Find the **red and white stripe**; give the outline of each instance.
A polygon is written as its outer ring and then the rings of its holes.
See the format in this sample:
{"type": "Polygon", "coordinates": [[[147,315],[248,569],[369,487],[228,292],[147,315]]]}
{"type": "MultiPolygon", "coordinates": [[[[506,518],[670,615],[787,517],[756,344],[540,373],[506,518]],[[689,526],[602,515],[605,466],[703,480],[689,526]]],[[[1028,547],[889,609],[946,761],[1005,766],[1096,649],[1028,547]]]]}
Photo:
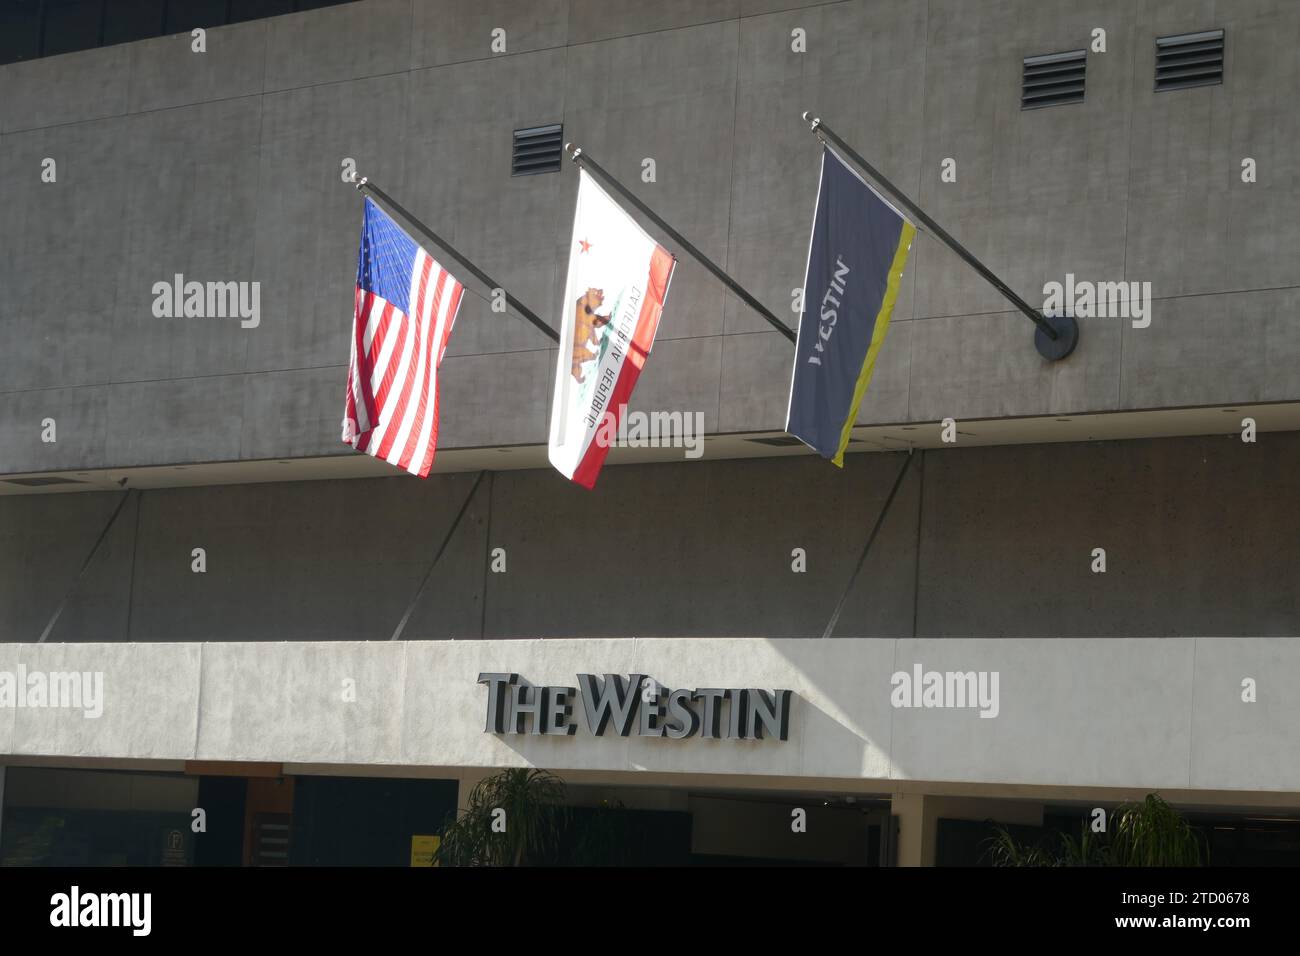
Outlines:
{"type": "Polygon", "coordinates": [[[359,288],[356,295],[354,329],[348,377],[343,440],[357,450],[377,457],[422,478],[428,475],[434,458],[438,428],[438,397],[437,370],[444,356],[464,287],[421,248],[414,263],[409,301],[414,305],[410,316],[397,305],[359,288]]]}

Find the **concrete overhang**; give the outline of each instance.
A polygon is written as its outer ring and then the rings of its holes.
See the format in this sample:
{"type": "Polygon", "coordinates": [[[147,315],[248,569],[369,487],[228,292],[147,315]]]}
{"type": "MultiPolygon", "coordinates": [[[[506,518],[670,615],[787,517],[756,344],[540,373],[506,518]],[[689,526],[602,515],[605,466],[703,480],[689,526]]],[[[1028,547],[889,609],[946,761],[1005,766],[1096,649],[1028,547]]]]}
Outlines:
{"type": "MultiPolygon", "coordinates": [[[[1292,402],[1168,408],[1084,414],[956,420],[956,445],[942,442],[942,422],[919,422],[854,426],[849,453],[891,452],[918,449],[1097,441],[1240,434],[1244,417],[1254,419],[1258,433],[1300,430],[1300,401],[1292,402]]],[[[347,451],[340,443],[340,454],[320,457],[184,463],[132,467],[16,474],[0,476],[0,495],[103,491],[252,483],[404,476],[398,469],[368,456],[347,451]]],[[[541,444],[439,449],[433,473],[549,468],[546,445],[541,444]]],[[[699,460],[758,458],[811,455],[813,450],[781,431],[705,435],[699,460]]],[[[686,460],[684,448],[615,447],[606,461],[611,466],[686,460]]]]}
{"type": "Polygon", "coordinates": [[[1120,792],[1238,793],[1241,806],[1293,806],[1300,783],[1295,734],[1300,702],[1286,690],[1300,682],[1300,638],[1101,638],[787,639],[705,637],[478,641],[0,644],[0,671],[13,686],[31,687],[34,673],[53,689],[69,674],[94,675],[94,695],[55,708],[49,694],[0,707],[0,763],[83,761],[233,762],[321,768],[462,768],[545,767],[580,779],[624,782],[693,777],[696,784],[722,787],[762,777],[787,790],[935,792],[934,784],[1074,799],[1105,787],[1120,792]],[[573,706],[574,735],[489,732],[488,690],[478,679],[483,672],[513,673],[533,686],[574,687],[579,673],[651,676],[665,688],[728,687],[791,691],[787,738],[671,739],[641,732],[593,734],[584,699],[573,706]],[[900,674],[988,675],[976,698],[898,696],[900,674]],[[1242,692],[1245,679],[1258,682],[1258,698],[1242,692]]]}

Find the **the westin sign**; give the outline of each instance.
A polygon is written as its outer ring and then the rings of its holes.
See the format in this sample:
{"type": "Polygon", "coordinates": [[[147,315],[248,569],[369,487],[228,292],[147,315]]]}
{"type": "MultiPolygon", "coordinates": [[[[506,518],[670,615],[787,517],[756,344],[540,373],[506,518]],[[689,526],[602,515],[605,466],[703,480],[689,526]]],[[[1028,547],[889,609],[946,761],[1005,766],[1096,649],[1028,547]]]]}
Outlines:
{"type": "Polygon", "coordinates": [[[641,674],[614,675],[577,674],[578,688],[559,686],[535,686],[520,682],[517,673],[480,673],[477,682],[488,686],[485,732],[502,734],[571,735],[577,731],[576,702],[580,700],[588,732],[599,737],[611,727],[620,736],[632,735],[680,739],[698,735],[706,739],[788,739],[791,690],[700,688],[670,690],[641,674]]]}

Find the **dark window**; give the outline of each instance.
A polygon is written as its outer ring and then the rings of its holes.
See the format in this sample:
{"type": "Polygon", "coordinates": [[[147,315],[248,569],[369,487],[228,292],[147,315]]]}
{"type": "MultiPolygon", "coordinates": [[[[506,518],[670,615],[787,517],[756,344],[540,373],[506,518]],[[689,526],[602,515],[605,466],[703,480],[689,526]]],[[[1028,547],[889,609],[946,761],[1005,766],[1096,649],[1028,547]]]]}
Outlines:
{"type": "Polygon", "coordinates": [[[230,0],[230,13],[228,22],[235,23],[253,20],[290,13],[294,11],[294,0],[230,0]]]}
{"type": "Polygon", "coordinates": [[[99,46],[103,8],[103,0],[46,0],[41,55],[47,56],[78,51],[99,46]]]}
{"type": "Polygon", "coordinates": [[[1085,93],[1086,50],[1076,50],[1067,52],[1024,58],[1022,70],[1022,89],[1021,110],[1083,102],[1085,93]]]}
{"type": "Polygon", "coordinates": [[[163,0],[106,0],[103,44],[109,45],[160,36],[162,31],[164,7],[163,0]]]}
{"type": "Polygon", "coordinates": [[[1158,38],[1156,44],[1155,90],[1160,92],[1199,86],[1223,84],[1224,30],[1220,30],[1158,38]]]}
{"type": "Polygon", "coordinates": [[[196,28],[209,28],[222,25],[226,22],[228,0],[167,0],[166,15],[164,29],[164,34],[186,33],[196,28]]]}
{"type": "Polygon", "coordinates": [[[39,56],[40,33],[39,0],[6,0],[0,4],[0,64],[35,58],[39,56]]]}
{"type": "Polygon", "coordinates": [[[239,867],[242,862],[248,783],[244,777],[206,776],[200,778],[197,805],[207,810],[207,829],[195,835],[195,866],[222,866],[239,867]]]}
{"type": "Polygon", "coordinates": [[[410,866],[413,835],[438,835],[457,809],[458,783],[454,780],[301,776],[295,779],[292,820],[288,844],[291,864],[313,866],[410,866]]]}
{"type": "Polygon", "coordinates": [[[355,0],[42,0],[0,0],[0,64],[173,34],[187,33],[198,27],[208,28],[349,3],[355,0]]]}

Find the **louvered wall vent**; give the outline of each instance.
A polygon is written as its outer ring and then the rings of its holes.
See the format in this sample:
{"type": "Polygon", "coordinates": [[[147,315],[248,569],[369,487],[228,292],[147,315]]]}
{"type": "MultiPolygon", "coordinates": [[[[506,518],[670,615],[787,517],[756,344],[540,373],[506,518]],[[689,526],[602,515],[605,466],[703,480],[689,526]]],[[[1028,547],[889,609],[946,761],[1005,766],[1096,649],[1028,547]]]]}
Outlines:
{"type": "Polygon", "coordinates": [[[1223,84],[1224,30],[1220,30],[1157,38],[1156,47],[1155,91],[1165,91],[1207,85],[1223,84]]]}
{"type": "Polygon", "coordinates": [[[513,133],[512,176],[557,172],[561,166],[563,140],[562,125],[557,124],[518,130],[513,133]]]}
{"type": "Polygon", "coordinates": [[[1083,102],[1084,97],[1087,50],[1076,50],[1067,52],[1024,58],[1023,63],[1021,109],[1024,110],[1083,102]]]}

